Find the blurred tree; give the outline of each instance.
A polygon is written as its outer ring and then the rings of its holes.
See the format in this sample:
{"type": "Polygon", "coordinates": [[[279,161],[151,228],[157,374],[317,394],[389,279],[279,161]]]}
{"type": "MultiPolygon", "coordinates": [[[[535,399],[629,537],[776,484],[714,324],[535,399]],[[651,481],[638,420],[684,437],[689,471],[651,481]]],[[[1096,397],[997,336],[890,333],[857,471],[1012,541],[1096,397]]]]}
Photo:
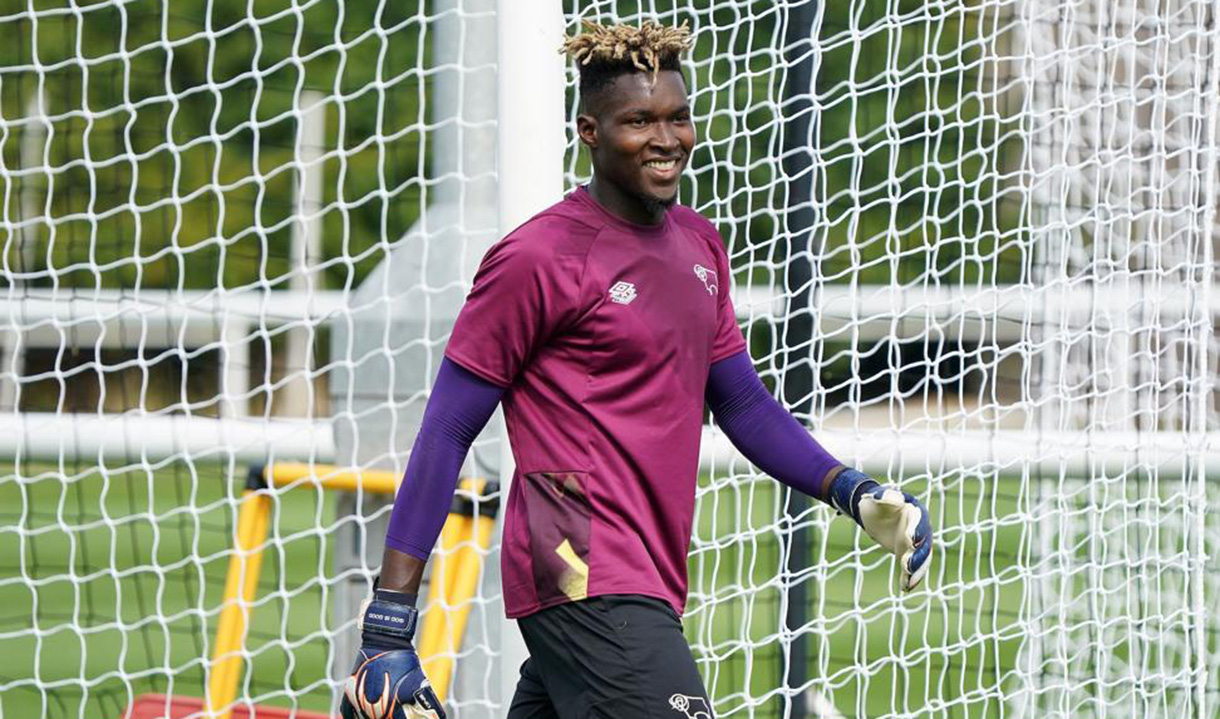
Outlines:
{"type": "MultiPolygon", "coordinates": [[[[427,201],[429,18],[424,0],[380,4],[265,0],[256,4],[145,0],[122,3],[36,0],[31,12],[0,14],[0,178],[6,221],[32,223],[31,284],[90,287],[229,287],[285,283],[298,168],[293,161],[301,91],[316,89],[328,97],[323,234],[327,280],[330,287],[355,286],[418,217],[427,201]],[[23,140],[38,122],[46,141],[38,146],[45,171],[16,178],[23,140]],[[25,117],[37,92],[45,97],[47,122],[25,117]],[[21,193],[33,193],[40,220],[22,216],[21,193]]],[[[812,84],[815,112],[806,160],[813,173],[814,241],[825,253],[819,269],[827,280],[889,283],[1007,281],[1019,278],[1024,259],[1016,204],[1006,206],[1000,164],[1010,127],[982,38],[997,19],[968,4],[943,9],[914,0],[823,3],[807,51],[816,55],[812,84]]],[[[635,19],[642,8],[664,21],[690,20],[698,39],[689,64],[702,144],[694,159],[688,201],[720,222],[739,271],[771,286],[781,283],[786,215],[797,198],[786,198],[781,181],[785,87],[784,6],[763,0],[716,4],[710,0],[595,3],[566,0],[572,31],[578,14],[635,19]]],[[[14,270],[24,263],[18,242],[5,241],[6,259],[14,270]]],[[[572,180],[588,171],[572,147],[572,180]]]]}
{"type": "MultiPolygon", "coordinates": [[[[31,284],[84,287],[172,287],[205,288],[281,283],[288,269],[294,190],[300,174],[293,161],[301,91],[315,88],[328,98],[323,243],[330,286],[356,285],[421,213],[426,165],[424,150],[428,18],[421,13],[421,0],[376,5],[323,0],[305,5],[281,0],[247,3],[211,3],[195,0],[76,3],[74,8],[39,0],[31,13],[0,14],[0,158],[6,171],[0,178],[7,222],[23,221],[18,193],[37,194],[35,232],[31,284]],[[46,139],[38,147],[42,172],[17,180],[9,173],[20,167],[21,143],[32,130],[46,139]],[[46,121],[26,117],[39,91],[45,99],[46,121]]],[[[6,242],[7,260],[15,271],[22,260],[15,242],[6,242]]]]}

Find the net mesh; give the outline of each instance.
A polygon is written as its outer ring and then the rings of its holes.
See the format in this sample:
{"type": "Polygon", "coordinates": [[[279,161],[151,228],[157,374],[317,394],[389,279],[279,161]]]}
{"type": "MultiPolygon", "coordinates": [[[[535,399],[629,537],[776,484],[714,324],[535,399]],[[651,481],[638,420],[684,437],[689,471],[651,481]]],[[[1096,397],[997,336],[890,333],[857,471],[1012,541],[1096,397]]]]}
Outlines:
{"type": "MultiPolygon", "coordinates": [[[[721,227],[735,269],[737,308],[763,379],[845,460],[866,466],[929,501],[942,542],[928,592],[899,596],[890,563],[853,526],[795,498],[738,458],[721,454],[701,483],[688,626],[719,715],[916,716],[1167,716],[1206,712],[1218,685],[1205,677],[1205,652],[1216,643],[1205,622],[1204,557],[1204,468],[1214,372],[1206,366],[1211,332],[1215,44],[1213,7],[1189,3],[974,3],[953,6],[864,2],[805,5],[593,2],[569,7],[570,17],[690,20],[696,41],[687,76],[701,140],[684,197],[721,227]]],[[[569,179],[580,182],[589,168],[569,136],[569,179]]]]}
{"type": "MultiPolygon", "coordinates": [[[[695,43],[685,68],[699,139],[681,197],[718,225],[732,261],[736,309],[763,380],[836,455],[918,495],[931,507],[940,543],[925,590],[900,595],[891,561],[852,525],[757,473],[710,424],[705,433],[685,625],[718,717],[1208,717],[1217,708],[1220,594],[1220,495],[1206,477],[1218,464],[1214,269],[1217,82],[1216,8],[1202,1],[752,2],[566,0],[563,20],[690,22],[695,43]]],[[[205,695],[247,466],[273,459],[401,471],[451,323],[478,258],[495,236],[495,2],[135,2],[118,4],[34,3],[0,11],[0,318],[0,645],[0,717],[120,717],[139,694],[205,695]]],[[[330,712],[353,653],[353,615],[377,568],[388,505],[376,496],[330,493],[304,482],[274,490],[264,562],[244,643],[237,703],[330,712]]],[[[461,718],[502,715],[498,587],[493,546],[461,647],[448,709],[461,718]]],[[[495,477],[500,463],[494,428],[478,445],[466,473],[495,477]]],[[[567,186],[588,178],[588,159],[568,133],[567,186]]],[[[568,70],[569,121],[578,113],[574,70],[568,70]]]]}

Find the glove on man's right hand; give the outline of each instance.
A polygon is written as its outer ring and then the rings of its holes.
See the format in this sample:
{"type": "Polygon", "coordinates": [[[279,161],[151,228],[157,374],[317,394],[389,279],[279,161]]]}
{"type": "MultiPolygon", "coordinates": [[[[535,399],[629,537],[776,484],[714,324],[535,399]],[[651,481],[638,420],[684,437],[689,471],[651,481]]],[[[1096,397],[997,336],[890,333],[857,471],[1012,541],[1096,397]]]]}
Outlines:
{"type": "Polygon", "coordinates": [[[385,590],[375,590],[374,599],[365,601],[359,625],[363,642],[353,672],[346,685],[340,711],[343,719],[445,719],[445,712],[424,673],[417,653],[412,642],[418,619],[413,596],[385,590]]]}

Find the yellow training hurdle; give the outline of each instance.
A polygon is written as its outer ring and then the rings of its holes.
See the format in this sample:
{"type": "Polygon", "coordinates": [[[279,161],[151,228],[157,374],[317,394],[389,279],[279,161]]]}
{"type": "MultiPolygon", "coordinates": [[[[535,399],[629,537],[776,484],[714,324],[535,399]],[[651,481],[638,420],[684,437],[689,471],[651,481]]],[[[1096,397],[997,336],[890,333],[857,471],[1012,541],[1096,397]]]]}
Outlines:
{"type": "MultiPolygon", "coordinates": [[[[286,462],[251,468],[237,517],[235,549],[229,565],[210,669],[205,709],[208,717],[230,719],[241,675],[242,653],[249,622],[249,607],[255,596],[263,554],[268,535],[271,500],[267,488],[307,485],[331,490],[356,491],[395,496],[400,475],[385,470],[349,469],[325,465],[286,462]]],[[[441,553],[433,558],[428,601],[417,645],[423,666],[441,702],[446,700],[453,674],[454,659],[461,644],[481,570],[481,555],[490,547],[498,503],[498,484],[468,477],[462,480],[440,538],[441,553]]]]}

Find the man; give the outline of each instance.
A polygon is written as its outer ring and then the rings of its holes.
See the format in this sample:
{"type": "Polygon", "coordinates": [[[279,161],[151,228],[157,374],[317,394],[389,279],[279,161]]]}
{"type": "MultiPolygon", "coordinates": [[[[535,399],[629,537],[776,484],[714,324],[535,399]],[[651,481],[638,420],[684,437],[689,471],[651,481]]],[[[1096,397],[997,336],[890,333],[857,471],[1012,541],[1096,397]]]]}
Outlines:
{"type": "Polygon", "coordinates": [[[508,712],[510,719],[668,716],[677,707],[711,707],[680,624],[687,588],[686,558],[690,539],[704,402],[735,446],[769,475],[848,514],[901,562],[904,590],[918,583],[928,568],[933,543],[928,514],[918,501],[834,460],[767,392],[755,372],[729,298],[729,263],[714,226],[676,201],[680,178],[696,141],[679,57],[691,45],[687,30],[646,23],[642,27],[589,25],[563,47],[580,65],[581,110],[576,131],[592,157],[593,179],[504,238],[487,252],[453,331],[393,510],[378,588],[361,618],[364,646],[346,690],[344,717],[444,716],[410,644],[417,619],[416,598],[426,560],[443,525],[465,453],[500,401],[517,465],[506,509],[502,557],[506,612],[517,619],[530,653],[508,712]]]}

